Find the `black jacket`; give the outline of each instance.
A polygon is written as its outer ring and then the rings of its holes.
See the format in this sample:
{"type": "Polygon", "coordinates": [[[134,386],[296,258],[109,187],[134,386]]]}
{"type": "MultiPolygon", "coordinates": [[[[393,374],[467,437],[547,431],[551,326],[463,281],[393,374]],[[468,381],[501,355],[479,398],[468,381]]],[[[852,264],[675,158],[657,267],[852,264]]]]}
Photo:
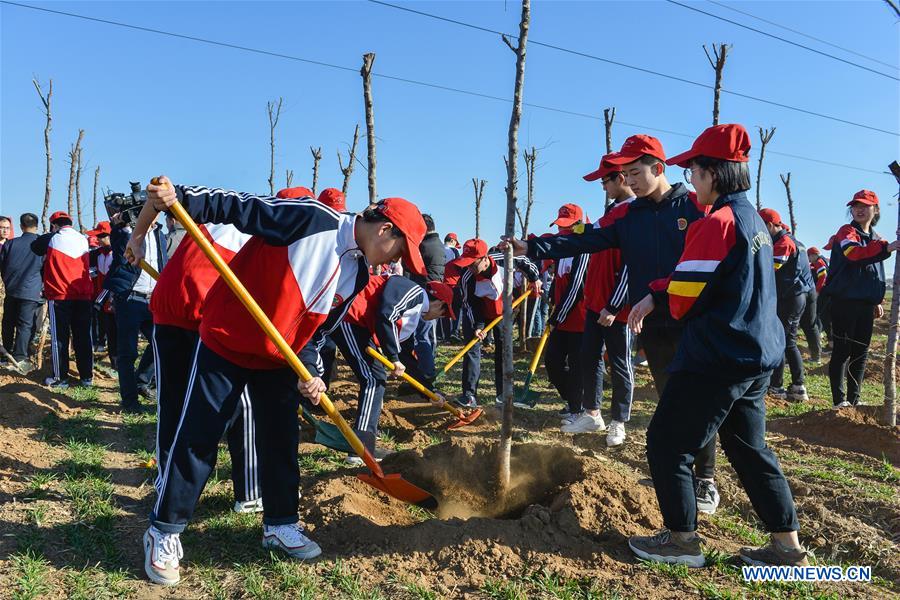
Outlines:
{"type": "MultiPolygon", "coordinates": [[[[125,249],[131,234],[131,230],[123,227],[113,227],[110,238],[113,257],[108,274],[104,280],[104,289],[108,290],[114,294],[129,294],[141,273],[140,267],[130,265],[124,258],[125,249]]],[[[166,239],[162,232],[162,228],[157,226],[147,234],[156,236],[158,270],[161,271],[167,260],[166,245],[166,239]]]]}
{"type": "Polygon", "coordinates": [[[430,281],[443,281],[445,260],[444,246],[437,232],[430,232],[425,235],[419,247],[426,270],[426,276],[420,276],[410,272],[406,272],[405,276],[418,284],[423,286],[430,281]]]}
{"type": "Polygon", "coordinates": [[[7,295],[19,299],[37,301],[41,300],[42,281],[41,270],[43,259],[31,250],[31,244],[39,237],[35,233],[24,233],[18,237],[9,240],[0,247],[0,271],[7,295]]]}

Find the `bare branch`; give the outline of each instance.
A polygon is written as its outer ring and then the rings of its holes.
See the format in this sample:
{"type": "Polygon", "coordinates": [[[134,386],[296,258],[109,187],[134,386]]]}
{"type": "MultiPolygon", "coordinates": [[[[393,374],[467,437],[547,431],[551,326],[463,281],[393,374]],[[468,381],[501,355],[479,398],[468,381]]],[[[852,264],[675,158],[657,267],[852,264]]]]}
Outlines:
{"type": "Polygon", "coordinates": [[[782,174],[780,176],[786,190],[787,200],[789,212],[789,217],[792,233],[796,235],[797,225],[795,218],[794,207],[790,186],[791,178],[791,174],[789,171],[786,175],[782,174]]]}
{"type": "Polygon", "coordinates": [[[349,187],[350,178],[352,174],[355,160],[356,158],[356,150],[359,137],[359,124],[356,124],[352,144],[350,148],[349,158],[347,166],[345,168],[343,165],[340,151],[338,151],[338,160],[339,166],[344,178],[342,187],[342,191],[346,198],[349,187]]]}
{"type": "Polygon", "coordinates": [[[501,38],[504,43],[509,47],[509,49],[515,53],[518,53],[518,48],[514,46],[511,42],[511,41],[507,35],[503,34],[501,34],[501,38]]]}
{"type": "Polygon", "coordinates": [[[294,174],[293,170],[287,168],[286,173],[286,188],[288,188],[292,187],[293,180],[294,174]]]}
{"type": "Polygon", "coordinates": [[[41,218],[43,231],[46,232],[48,228],[47,218],[50,204],[52,187],[51,183],[52,179],[52,155],[51,150],[50,135],[52,128],[52,104],[53,82],[50,78],[47,94],[45,95],[40,84],[35,77],[33,83],[44,107],[45,121],[44,137],[46,162],[45,185],[45,192],[41,218]]]}
{"type": "Polygon", "coordinates": [[[758,171],[756,185],[756,198],[757,210],[761,210],[762,206],[761,201],[761,180],[763,164],[766,147],[772,138],[775,132],[775,127],[771,127],[770,129],[765,129],[758,127],[759,134],[761,142],[761,148],[758,163],[758,171]]]}
{"type": "Polygon", "coordinates": [[[79,156],[81,144],[84,134],[84,130],[80,129],[75,143],[71,147],[68,155],[70,167],[68,193],[67,213],[71,216],[74,211],[74,202],[76,190],[76,184],[79,156]]]}
{"type": "Polygon", "coordinates": [[[313,172],[312,189],[313,195],[317,195],[318,171],[319,167],[319,163],[322,157],[322,148],[320,147],[316,148],[310,147],[310,149],[314,162],[313,168],[313,172]]]}
{"type": "Polygon", "coordinates": [[[100,170],[100,166],[98,165],[95,170],[94,174],[93,193],[93,222],[95,226],[98,222],[97,217],[97,195],[98,185],[100,170]]]}
{"type": "Polygon", "coordinates": [[[900,6],[893,0],[884,0],[888,5],[894,12],[899,19],[900,17],[900,6]]]}
{"type": "Polygon", "coordinates": [[[267,110],[270,128],[270,174],[268,179],[270,190],[270,195],[275,196],[275,129],[278,123],[283,102],[283,98],[279,97],[277,104],[273,101],[267,102],[267,110]]]}
{"type": "Polygon", "coordinates": [[[375,53],[368,53],[363,56],[363,65],[360,72],[363,79],[364,102],[367,131],[368,163],[368,175],[369,203],[373,204],[377,202],[376,184],[376,145],[374,115],[373,100],[371,86],[371,79],[372,69],[375,58],[375,53]]]}
{"type": "Polygon", "coordinates": [[[720,101],[724,69],[728,53],[732,46],[724,42],[719,44],[712,44],[712,51],[715,58],[715,62],[711,59],[710,54],[705,45],[703,47],[705,53],[711,65],[715,71],[714,99],[713,108],[713,126],[718,125],[719,121],[719,105],[720,101]]]}

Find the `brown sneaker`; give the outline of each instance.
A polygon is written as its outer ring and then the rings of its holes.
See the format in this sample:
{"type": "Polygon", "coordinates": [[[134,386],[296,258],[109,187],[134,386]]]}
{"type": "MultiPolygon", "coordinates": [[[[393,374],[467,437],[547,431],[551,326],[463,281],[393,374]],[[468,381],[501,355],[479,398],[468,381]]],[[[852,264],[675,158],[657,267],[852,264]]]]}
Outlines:
{"type": "Polygon", "coordinates": [[[770,540],[768,545],[758,548],[742,547],[739,553],[741,560],[750,565],[759,566],[808,566],[811,554],[805,549],[796,550],[785,548],[774,540],[770,540]]]}
{"type": "Polygon", "coordinates": [[[673,564],[683,564],[689,567],[699,568],[705,566],[705,558],[701,549],[702,538],[695,536],[692,540],[684,542],[678,541],[672,537],[670,530],[664,529],[652,536],[631,536],[628,543],[630,548],[638,557],[652,561],[673,564]]]}

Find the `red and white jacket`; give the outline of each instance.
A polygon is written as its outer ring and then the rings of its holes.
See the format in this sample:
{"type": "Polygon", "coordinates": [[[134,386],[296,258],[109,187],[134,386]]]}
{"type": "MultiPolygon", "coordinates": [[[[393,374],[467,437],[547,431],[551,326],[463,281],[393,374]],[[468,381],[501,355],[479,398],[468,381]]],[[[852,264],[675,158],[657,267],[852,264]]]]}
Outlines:
{"type": "MultiPolygon", "coordinates": [[[[585,282],[585,308],[598,314],[605,309],[610,313],[616,315],[616,322],[626,323],[630,308],[628,304],[628,270],[622,258],[621,251],[616,247],[591,254],[585,282]]],[[[612,222],[612,217],[608,214],[597,221],[595,227],[599,228],[607,226],[612,222]]],[[[631,202],[633,197],[610,207],[610,209],[631,202]]]]}
{"type": "Polygon", "coordinates": [[[396,275],[388,277],[372,275],[369,279],[369,283],[357,296],[348,311],[344,320],[353,326],[360,327],[371,333],[376,344],[381,347],[383,354],[394,363],[398,361],[402,343],[414,334],[424,312],[428,310],[430,303],[424,288],[405,277],[396,275]]]}
{"type": "Polygon", "coordinates": [[[93,285],[90,275],[88,239],[70,226],[64,226],[56,232],[42,235],[32,242],[32,251],[44,257],[43,272],[43,296],[49,300],[82,300],[91,301],[93,297],[93,285]]]}
{"type": "MultiPolygon", "coordinates": [[[[199,331],[201,320],[201,308],[208,292],[219,277],[218,272],[193,239],[186,236],[161,272],[150,301],[150,309],[153,315],[154,324],[174,326],[193,331],[199,331]]],[[[204,224],[200,229],[226,263],[230,263],[239,250],[251,239],[250,235],[240,232],[234,225],[220,224],[204,224]]]]}
{"type": "MultiPolygon", "coordinates": [[[[178,199],[196,222],[231,224],[244,233],[252,235],[232,259],[230,267],[294,351],[299,354],[319,328],[332,320],[329,315],[343,316],[355,296],[368,282],[367,263],[355,240],[355,215],[336,212],[311,198],[279,199],[210,188],[175,186],[178,199]]],[[[284,368],[286,363],[278,351],[223,280],[219,279],[212,285],[203,304],[200,331],[202,341],[217,354],[242,367],[254,369],[284,368]]]]}

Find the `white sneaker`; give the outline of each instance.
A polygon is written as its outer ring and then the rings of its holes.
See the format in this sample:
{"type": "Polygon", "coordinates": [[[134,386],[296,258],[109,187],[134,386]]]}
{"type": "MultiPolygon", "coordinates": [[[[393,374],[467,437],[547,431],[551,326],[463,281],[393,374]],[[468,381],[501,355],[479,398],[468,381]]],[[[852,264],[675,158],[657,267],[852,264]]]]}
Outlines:
{"type": "Polygon", "coordinates": [[[179,534],[170,534],[162,532],[152,526],[144,533],[143,541],[145,558],[144,563],[146,573],[151,582],[162,585],[174,585],[180,582],[179,561],[183,555],[179,534]]]}
{"type": "Polygon", "coordinates": [[[612,420],[610,423],[607,434],[607,438],[606,442],[608,447],[615,447],[623,444],[626,436],[625,431],[625,426],[623,422],[612,420]]]}
{"type": "Polygon", "coordinates": [[[263,504],[261,498],[256,498],[258,499],[243,501],[236,501],[233,509],[235,513],[254,513],[263,512],[263,504]]]}
{"type": "Polygon", "coordinates": [[[569,414],[560,419],[561,425],[565,425],[569,424],[573,422],[580,417],[584,413],[578,413],[576,414],[569,414]]]}
{"type": "Polygon", "coordinates": [[[833,408],[835,409],[851,407],[852,405],[847,401],[845,400],[840,403],[834,406],[833,408]]]}
{"type": "Polygon", "coordinates": [[[595,416],[585,412],[580,415],[571,422],[562,426],[560,430],[564,433],[579,433],[594,432],[602,430],[606,428],[603,418],[598,414],[595,416]]]}
{"type": "Polygon", "coordinates": [[[265,525],[262,546],[266,548],[275,548],[283,551],[293,558],[304,560],[313,559],[321,554],[321,547],[303,534],[303,527],[299,522],[294,524],[271,526],[265,525]]]}

